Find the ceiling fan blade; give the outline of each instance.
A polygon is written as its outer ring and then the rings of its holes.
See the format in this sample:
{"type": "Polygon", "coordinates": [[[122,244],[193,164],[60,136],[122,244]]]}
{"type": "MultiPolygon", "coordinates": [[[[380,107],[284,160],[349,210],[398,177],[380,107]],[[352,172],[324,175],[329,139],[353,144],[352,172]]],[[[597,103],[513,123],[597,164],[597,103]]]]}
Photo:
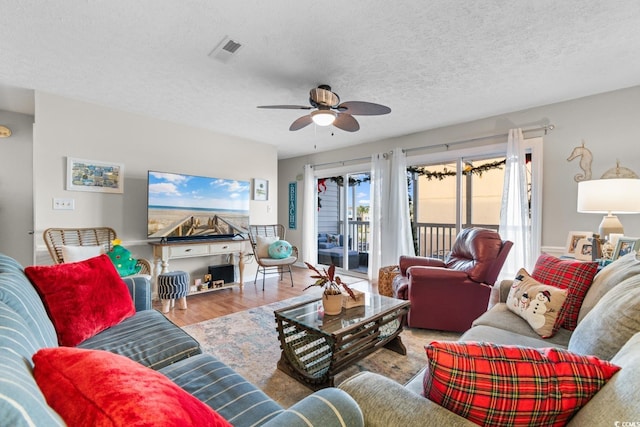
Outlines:
{"type": "Polygon", "coordinates": [[[301,129],[307,126],[312,123],[312,119],[310,115],[306,115],[299,118],[292,123],[289,129],[291,131],[296,131],[301,129]]]}
{"type": "Polygon", "coordinates": [[[343,113],[339,113],[337,117],[333,123],[333,125],[345,131],[352,132],[358,131],[360,128],[358,121],[353,117],[349,114],[343,113]]]}
{"type": "Polygon", "coordinates": [[[392,111],[389,107],[379,104],[367,102],[357,101],[349,101],[341,104],[337,106],[338,111],[347,113],[353,115],[381,115],[390,113],[392,111]]]}
{"type": "Polygon", "coordinates": [[[270,109],[298,109],[309,110],[313,107],[309,106],[289,105],[268,105],[266,106],[257,106],[257,108],[270,109]]]}

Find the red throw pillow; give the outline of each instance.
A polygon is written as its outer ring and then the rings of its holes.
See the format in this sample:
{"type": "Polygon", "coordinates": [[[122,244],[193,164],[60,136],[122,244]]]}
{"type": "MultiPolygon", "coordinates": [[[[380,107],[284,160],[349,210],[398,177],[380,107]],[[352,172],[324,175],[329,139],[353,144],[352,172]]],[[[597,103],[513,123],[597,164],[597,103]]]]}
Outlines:
{"type": "Polygon", "coordinates": [[[49,266],[32,266],[25,268],[25,273],[39,292],[57,333],[59,345],[66,346],[75,346],[85,340],[135,314],[135,308],[126,284],[123,282],[107,254],[82,261],[49,266]]]}
{"type": "Polygon", "coordinates": [[[572,260],[562,260],[550,255],[542,254],[538,259],[531,275],[534,279],[544,284],[558,287],[564,289],[568,289],[568,294],[557,321],[556,330],[562,325],[569,330],[573,330],[576,328],[580,309],[585,296],[597,272],[598,267],[598,263],[572,260]]]}
{"type": "Polygon", "coordinates": [[[424,396],[453,412],[479,425],[492,426],[555,426],[565,425],[571,417],[595,395],[600,389],[620,368],[610,363],[591,356],[577,355],[562,349],[550,348],[539,349],[514,346],[501,346],[489,343],[459,342],[434,342],[425,347],[428,358],[427,370],[424,377],[424,396]]]}
{"type": "Polygon", "coordinates": [[[135,362],[128,358],[105,351],[60,347],[42,349],[33,355],[34,369],[34,377],[47,402],[63,419],[68,426],[231,426],[228,422],[208,406],[178,386],[162,374],[135,362]]]}

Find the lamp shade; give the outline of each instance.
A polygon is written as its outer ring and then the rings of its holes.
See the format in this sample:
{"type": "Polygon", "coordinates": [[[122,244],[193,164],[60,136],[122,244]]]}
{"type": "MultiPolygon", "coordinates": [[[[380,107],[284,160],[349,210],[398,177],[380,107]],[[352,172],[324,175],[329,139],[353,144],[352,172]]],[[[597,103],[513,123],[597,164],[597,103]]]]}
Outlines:
{"type": "Polygon", "coordinates": [[[640,179],[601,179],[599,180],[582,181],[578,183],[577,211],[583,213],[608,213],[623,214],[640,213],[640,179]]]}

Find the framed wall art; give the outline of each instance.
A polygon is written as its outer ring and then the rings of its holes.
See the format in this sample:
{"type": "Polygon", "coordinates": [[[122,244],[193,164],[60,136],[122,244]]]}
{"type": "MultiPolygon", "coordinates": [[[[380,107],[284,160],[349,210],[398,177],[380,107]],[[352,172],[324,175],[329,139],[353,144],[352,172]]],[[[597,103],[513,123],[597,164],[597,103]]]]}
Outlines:
{"type": "Polygon", "coordinates": [[[576,245],[574,253],[574,257],[579,260],[591,261],[593,258],[593,249],[594,251],[592,240],[593,239],[583,238],[576,243],[576,245]]]}
{"type": "Polygon", "coordinates": [[[639,245],[640,239],[636,237],[620,237],[618,240],[613,253],[612,260],[615,260],[619,258],[632,252],[636,252],[640,247],[639,245]]]}
{"type": "Polygon", "coordinates": [[[577,244],[580,239],[586,239],[592,237],[593,233],[585,231],[570,231],[567,238],[564,255],[568,257],[575,257],[577,244]]]}
{"type": "Polygon", "coordinates": [[[124,164],[96,161],[67,157],[67,172],[66,189],[72,191],[106,192],[107,193],[123,193],[124,189],[124,164]]]}
{"type": "Polygon", "coordinates": [[[264,201],[268,200],[268,180],[253,178],[253,199],[257,201],[264,201]]]}

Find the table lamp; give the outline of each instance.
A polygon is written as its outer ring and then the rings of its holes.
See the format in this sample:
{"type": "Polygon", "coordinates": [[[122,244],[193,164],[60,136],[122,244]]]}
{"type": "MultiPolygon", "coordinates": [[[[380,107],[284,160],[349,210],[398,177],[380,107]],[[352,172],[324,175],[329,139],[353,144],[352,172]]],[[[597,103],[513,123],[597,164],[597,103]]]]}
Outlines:
{"type": "Polygon", "coordinates": [[[611,179],[605,179],[584,181],[578,182],[577,211],[581,213],[601,213],[606,214],[599,226],[599,233],[601,238],[607,238],[612,233],[624,233],[622,224],[615,214],[625,214],[640,213],[640,179],[613,178],[611,179]]]}

